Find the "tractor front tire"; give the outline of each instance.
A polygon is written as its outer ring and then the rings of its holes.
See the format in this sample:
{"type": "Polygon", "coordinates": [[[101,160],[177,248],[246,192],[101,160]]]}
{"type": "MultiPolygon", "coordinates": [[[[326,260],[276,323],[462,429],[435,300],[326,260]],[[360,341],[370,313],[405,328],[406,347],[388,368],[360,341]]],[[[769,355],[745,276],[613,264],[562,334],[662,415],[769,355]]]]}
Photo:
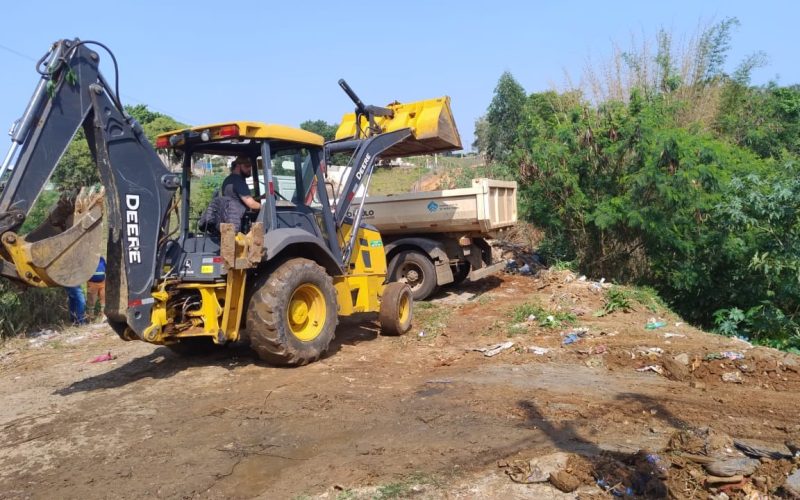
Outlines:
{"type": "Polygon", "coordinates": [[[381,298],[379,314],[379,320],[381,328],[381,334],[389,336],[398,336],[404,334],[411,328],[413,319],[413,296],[410,288],[407,284],[398,282],[391,282],[385,286],[381,298]]]}
{"type": "Polygon", "coordinates": [[[299,366],[318,360],[327,350],[333,338],[338,318],[336,296],[332,279],[321,266],[310,260],[301,258],[293,258],[283,263],[270,273],[262,276],[254,285],[246,312],[246,330],[251,346],[262,360],[277,366],[299,366]]]}

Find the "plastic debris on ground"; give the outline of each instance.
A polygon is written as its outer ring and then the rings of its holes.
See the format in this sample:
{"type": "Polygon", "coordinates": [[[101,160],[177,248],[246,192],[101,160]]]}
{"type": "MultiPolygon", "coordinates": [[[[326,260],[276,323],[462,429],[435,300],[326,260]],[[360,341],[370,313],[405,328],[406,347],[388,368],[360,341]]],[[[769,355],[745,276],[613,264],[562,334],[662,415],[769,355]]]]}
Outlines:
{"type": "Polygon", "coordinates": [[[683,334],[668,332],[666,332],[663,334],[665,339],[666,337],[667,339],[672,338],[684,338],[687,336],[683,334]]]}
{"type": "Polygon", "coordinates": [[[501,353],[502,352],[509,349],[514,346],[514,342],[510,341],[501,343],[495,344],[488,346],[476,348],[472,348],[471,350],[481,352],[485,355],[483,356],[491,357],[501,353]]]}
{"type": "Polygon", "coordinates": [[[29,337],[29,344],[33,347],[40,347],[49,340],[59,335],[59,333],[53,330],[45,329],[43,330],[27,334],[27,337],[29,337]]]}
{"type": "Polygon", "coordinates": [[[537,355],[544,355],[549,353],[551,349],[543,347],[535,346],[530,346],[526,349],[531,353],[537,355]]]}
{"type": "Polygon", "coordinates": [[[657,320],[654,318],[650,318],[644,328],[648,330],[652,330],[660,328],[667,326],[667,322],[662,320],[657,320]]]}
{"type": "Polygon", "coordinates": [[[110,361],[116,359],[116,356],[111,354],[111,351],[106,354],[97,356],[90,361],[90,363],[96,363],[110,361]]]}
{"type": "Polygon", "coordinates": [[[722,381],[730,383],[743,383],[744,380],[740,371],[736,371],[734,372],[727,372],[722,374],[721,377],[722,381]]]}
{"type": "Polygon", "coordinates": [[[644,372],[651,371],[657,373],[661,375],[665,375],[664,369],[661,366],[657,365],[649,365],[641,368],[636,369],[637,372],[644,372]]]}
{"type": "Polygon", "coordinates": [[[724,351],[722,352],[716,352],[707,354],[704,359],[707,361],[720,360],[726,359],[731,361],[735,361],[745,359],[745,354],[737,351],[724,351]]]}

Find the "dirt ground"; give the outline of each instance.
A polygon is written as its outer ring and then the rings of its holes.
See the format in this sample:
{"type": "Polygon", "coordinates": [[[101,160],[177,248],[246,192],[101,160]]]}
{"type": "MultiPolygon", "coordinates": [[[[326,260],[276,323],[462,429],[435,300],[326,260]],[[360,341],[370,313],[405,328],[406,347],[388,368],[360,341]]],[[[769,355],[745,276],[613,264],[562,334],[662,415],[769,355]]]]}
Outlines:
{"type": "MultiPolygon", "coordinates": [[[[594,316],[603,304],[604,287],[566,272],[547,272],[535,277],[503,274],[441,293],[431,304],[417,305],[414,330],[402,338],[380,337],[373,317],[340,323],[331,351],[322,361],[301,368],[279,369],[260,363],[246,347],[228,348],[205,358],[180,358],[165,347],[119,340],[105,324],[8,342],[0,348],[0,498],[394,498],[611,498],[610,482],[628,485],[644,453],[661,453],[669,470],[621,494],[640,497],[707,498],[710,490],[697,468],[681,461],[675,442],[687,445],[698,436],[725,436],[788,454],[785,441],[800,441],[800,378],[798,357],[701,332],[667,312],[634,304],[635,311],[594,316]],[[556,452],[570,454],[569,471],[582,485],[569,495],[546,483],[514,482],[527,474],[528,461],[556,452]],[[575,323],[546,327],[547,318],[513,320],[525,303],[576,317],[575,323]],[[508,341],[515,345],[493,357],[472,349],[508,341]],[[743,360],[711,359],[725,350],[742,353],[743,360]],[[650,330],[644,327],[652,318],[666,325],[650,330]],[[114,360],[92,363],[92,359],[109,352],[114,360]],[[578,341],[563,344],[570,331],[578,341]]],[[[783,478],[795,467],[790,460],[762,460],[759,472],[726,491],[731,498],[781,497],[783,478]]]]}

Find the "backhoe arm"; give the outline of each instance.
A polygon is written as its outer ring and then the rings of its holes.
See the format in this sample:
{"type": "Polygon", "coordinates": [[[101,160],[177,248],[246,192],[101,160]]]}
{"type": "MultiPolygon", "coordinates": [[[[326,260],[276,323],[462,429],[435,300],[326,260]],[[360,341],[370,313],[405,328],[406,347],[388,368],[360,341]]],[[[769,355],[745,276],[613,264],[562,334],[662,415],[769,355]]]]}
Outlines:
{"type": "Polygon", "coordinates": [[[105,311],[110,323],[121,334],[128,329],[139,336],[151,324],[152,290],[156,274],[156,261],[162,230],[179,178],[167,170],[135,121],[124,113],[117,97],[98,70],[99,55],[88,47],[100,43],[75,40],[60,40],[40,62],[42,78],[23,116],[12,131],[12,146],[0,169],[0,182],[5,181],[0,198],[0,275],[32,286],[72,286],[83,282],[91,275],[97,264],[102,239],[101,208],[98,203],[75,210],[73,224],[61,232],[50,230],[31,232],[27,237],[17,233],[78,129],[83,128],[105,190],[105,203],[108,216],[107,251],[107,302],[105,311]]]}

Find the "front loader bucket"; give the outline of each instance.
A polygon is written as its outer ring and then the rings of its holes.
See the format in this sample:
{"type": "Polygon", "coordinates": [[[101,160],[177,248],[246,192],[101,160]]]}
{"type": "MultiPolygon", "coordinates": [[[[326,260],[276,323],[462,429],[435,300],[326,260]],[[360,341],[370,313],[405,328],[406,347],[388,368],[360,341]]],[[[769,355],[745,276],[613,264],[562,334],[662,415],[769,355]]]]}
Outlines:
{"type": "Polygon", "coordinates": [[[75,203],[73,212],[71,203],[60,202],[42,224],[27,235],[22,236],[9,232],[4,234],[2,240],[3,248],[9,255],[18,275],[18,279],[29,285],[41,287],[48,286],[75,286],[85,283],[95,271],[101,254],[103,202],[103,192],[89,191],[82,190],[75,203]]]}
{"type": "MultiPolygon", "coordinates": [[[[427,154],[462,149],[462,143],[451,110],[449,97],[444,97],[404,104],[395,102],[385,106],[393,112],[393,117],[375,116],[375,122],[381,129],[382,133],[408,128],[412,129],[412,137],[386,150],[380,157],[387,158],[427,154]]],[[[356,113],[349,113],[344,116],[335,136],[336,140],[356,138],[356,113]]],[[[361,116],[360,130],[365,131],[369,129],[368,118],[361,116]]]]}

